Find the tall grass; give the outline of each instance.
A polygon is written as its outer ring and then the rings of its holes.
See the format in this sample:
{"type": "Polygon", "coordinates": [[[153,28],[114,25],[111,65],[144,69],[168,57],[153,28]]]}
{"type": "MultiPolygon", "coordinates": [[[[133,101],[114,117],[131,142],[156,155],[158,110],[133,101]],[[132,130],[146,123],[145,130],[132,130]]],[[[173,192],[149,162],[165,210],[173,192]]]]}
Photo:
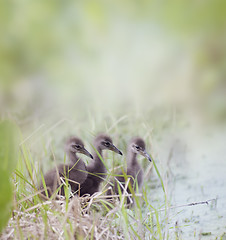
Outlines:
{"type": "MultiPolygon", "coordinates": [[[[48,163],[38,162],[36,159],[43,157],[43,153],[49,157],[49,161],[53,157],[55,163],[67,161],[63,153],[63,145],[61,140],[68,136],[64,136],[64,126],[58,126],[63,135],[58,135],[59,139],[52,143],[51,149],[56,149],[61,148],[61,151],[52,152],[48,150],[47,145],[49,138],[55,139],[55,134],[46,137],[43,144],[37,144],[39,155],[33,145],[26,141],[20,145],[20,157],[15,171],[13,175],[15,197],[14,198],[14,206],[12,212],[12,216],[5,231],[2,236],[9,236],[9,238],[29,239],[50,239],[54,238],[63,239],[71,239],[75,236],[79,239],[168,239],[168,220],[167,211],[163,213],[158,210],[164,206],[167,209],[168,204],[163,180],[158,165],[158,161],[153,161],[154,168],[149,167],[146,171],[156,171],[158,178],[157,182],[161,185],[164,200],[160,204],[153,202],[150,190],[151,179],[145,179],[145,185],[138,195],[137,187],[134,189],[130,188],[131,192],[131,197],[134,203],[133,207],[127,208],[125,204],[126,196],[126,192],[120,191],[118,197],[113,197],[114,201],[110,203],[106,198],[106,192],[112,178],[117,176],[118,170],[122,169],[126,159],[126,143],[133,136],[129,134],[130,130],[125,127],[120,128],[121,121],[129,119],[121,118],[118,120],[112,120],[112,123],[106,126],[105,132],[109,132],[112,137],[115,144],[125,153],[123,158],[124,162],[117,156],[114,153],[106,152],[102,160],[108,171],[108,175],[102,185],[99,193],[94,194],[92,197],[77,197],[71,198],[70,185],[66,178],[65,190],[66,196],[59,200],[50,199],[46,201],[42,200],[39,195],[40,192],[37,187],[40,181],[44,181],[43,175],[48,169],[41,170],[48,163]]],[[[141,165],[148,166],[148,161],[144,159],[139,159],[141,165]]],[[[146,138],[148,152],[151,153],[149,138],[146,138]]],[[[141,135],[137,125],[136,135],[141,135]]],[[[92,137],[90,135],[87,140],[92,141],[92,137]]],[[[94,131],[91,135],[95,135],[94,131]]]]}

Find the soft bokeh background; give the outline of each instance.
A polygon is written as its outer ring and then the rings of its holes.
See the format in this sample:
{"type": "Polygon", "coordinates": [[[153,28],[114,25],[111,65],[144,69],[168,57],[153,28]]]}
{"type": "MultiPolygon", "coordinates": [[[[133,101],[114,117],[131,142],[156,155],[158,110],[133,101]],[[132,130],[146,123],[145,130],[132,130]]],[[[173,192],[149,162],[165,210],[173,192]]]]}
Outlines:
{"type": "MultiPolygon", "coordinates": [[[[82,137],[89,143],[98,131],[107,131],[114,136],[115,142],[125,149],[126,142],[132,135],[143,135],[152,152],[161,171],[169,171],[169,160],[175,165],[172,171],[176,175],[186,172],[187,176],[179,179],[175,192],[174,187],[169,189],[174,205],[220,196],[221,200],[225,195],[224,185],[226,181],[224,170],[225,165],[226,93],[226,1],[219,0],[183,1],[179,0],[167,1],[117,1],[105,1],[101,0],[91,1],[65,1],[55,0],[47,1],[9,0],[0,2],[0,119],[13,119],[20,127],[24,137],[24,142],[28,142],[34,159],[45,163],[44,169],[50,168],[48,149],[53,138],[57,145],[55,152],[63,155],[62,140],[72,133],[82,137]]],[[[216,212],[209,214],[209,208],[206,214],[200,213],[208,223],[208,229],[217,233],[216,226],[220,226],[221,230],[226,228],[223,220],[226,214],[221,212],[218,220],[216,212]],[[217,218],[213,221],[213,215],[217,218]]],[[[226,205],[225,201],[218,203],[220,212],[226,205]]],[[[203,224],[203,219],[199,219],[202,228],[207,225],[203,224]]],[[[152,199],[159,199],[154,193],[152,199]]],[[[189,216],[190,212],[182,217],[189,216]]]]}
{"type": "Polygon", "coordinates": [[[69,117],[81,120],[91,114],[97,119],[101,112],[102,117],[111,114],[117,118],[123,115],[128,115],[132,118],[141,115],[145,118],[147,113],[160,124],[166,120],[173,118],[180,112],[188,122],[193,121],[202,125],[211,123],[216,124],[225,120],[226,116],[225,102],[226,92],[225,72],[226,66],[226,32],[225,1],[221,0],[213,1],[166,1],[161,3],[157,1],[97,1],[24,1],[1,1],[0,26],[1,32],[0,53],[1,103],[0,108],[1,118],[13,118],[23,127],[31,126],[35,128],[47,118],[53,118],[57,119],[69,117]]]}

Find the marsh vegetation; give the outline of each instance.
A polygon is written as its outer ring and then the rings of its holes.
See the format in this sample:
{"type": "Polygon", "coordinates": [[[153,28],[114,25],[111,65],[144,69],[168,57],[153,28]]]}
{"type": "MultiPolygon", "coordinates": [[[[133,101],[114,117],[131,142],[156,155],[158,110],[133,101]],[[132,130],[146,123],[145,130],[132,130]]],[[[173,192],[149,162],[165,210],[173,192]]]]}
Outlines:
{"type": "MultiPolygon", "coordinates": [[[[0,145],[1,149],[0,156],[0,221],[1,239],[186,239],[226,239],[226,226],[225,157],[226,127],[225,42],[226,10],[225,1],[167,1],[163,3],[156,1],[127,2],[81,1],[24,1],[10,1],[0,2],[0,25],[1,29],[0,52],[0,145]],[[122,169],[126,162],[126,153],[123,157],[111,152],[104,152],[104,157],[108,175],[102,183],[99,192],[92,196],[72,197],[70,185],[66,182],[65,197],[43,201],[39,196],[38,184],[48,170],[68,160],[64,150],[65,141],[70,136],[76,136],[82,139],[89,152],[93,150],[93,139],[100,132],[110,135],[114,140],[115,145],[125,153],[130,139],[135,136],[142,137],[153,162],[147,161],[140,156],[138,160],[144,171],[144,183],[139,193],[133,192],[134,206],[127,209],[123,203],[126,198],[123,193],[112,202],[107,201],[106,194],[110,182],[122,169]]],[[[86,165],[93,161],[87,157],[83,156],[86,165]]]]}

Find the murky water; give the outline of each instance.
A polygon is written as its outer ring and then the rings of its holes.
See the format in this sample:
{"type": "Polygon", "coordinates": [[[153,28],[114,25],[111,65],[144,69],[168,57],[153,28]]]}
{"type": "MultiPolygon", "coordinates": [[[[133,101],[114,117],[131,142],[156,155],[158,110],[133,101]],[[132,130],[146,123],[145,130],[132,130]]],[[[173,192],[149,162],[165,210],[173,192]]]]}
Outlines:
{"type": "MultiPolygon", "coordinates": [[[[220,238],[226,231],[226,133],[226,129],[221,127],[220,129],[214,129],[201,132],[193,129],[187,129],[179,133],[165,136],[157,143],[158,149],[158,154],[156,162],[164,176],[164,180],[166,187],[168,198],[172,206],[178,206],[207,200],[217,198],[217,201],[213,201],[208,204],[203,204],[191,206],[186,206],[175,208],[169,210],[169,224],[172,228],[169,230],[171,239],[176,239],[175,231],[178,232],[179,239],[213,239],[220,238]],[[177,224],[177,231],[175,228],[177,224]]],[[[163,195],[161,187],[154,189],[152,194],[163,195]]],[[[226,238],[226,234],[223,239],[226,238]]]]}

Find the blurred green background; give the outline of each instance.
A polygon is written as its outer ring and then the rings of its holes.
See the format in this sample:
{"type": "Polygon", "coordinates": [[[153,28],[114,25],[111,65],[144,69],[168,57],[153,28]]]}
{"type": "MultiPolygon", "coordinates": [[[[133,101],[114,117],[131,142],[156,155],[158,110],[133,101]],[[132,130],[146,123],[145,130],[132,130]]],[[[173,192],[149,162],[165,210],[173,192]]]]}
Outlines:
{"type": "Polygon", "coordinates": [[[84,122],[86,118],[102,121],[110,116],[116,119],[126,116],[132,119],[146,119],[153,128],[165,126],[168,120],[182,125],[195,124],[201,126],[216,125],[224,123],[226,118],[226,83],[225,79],[226,65],[226,2],[222,0],[188,1],[156,1],[152,0],[132,1],[80,1],[42,0],[38,1],[19,0],[8,0],[0,2],[0,113],[1,119],[9,118],[17,122],[24,131],[28,129],[37,129],[42,123],[53,122],[63,119],[71,119],[78,122],[84,122]]]}

